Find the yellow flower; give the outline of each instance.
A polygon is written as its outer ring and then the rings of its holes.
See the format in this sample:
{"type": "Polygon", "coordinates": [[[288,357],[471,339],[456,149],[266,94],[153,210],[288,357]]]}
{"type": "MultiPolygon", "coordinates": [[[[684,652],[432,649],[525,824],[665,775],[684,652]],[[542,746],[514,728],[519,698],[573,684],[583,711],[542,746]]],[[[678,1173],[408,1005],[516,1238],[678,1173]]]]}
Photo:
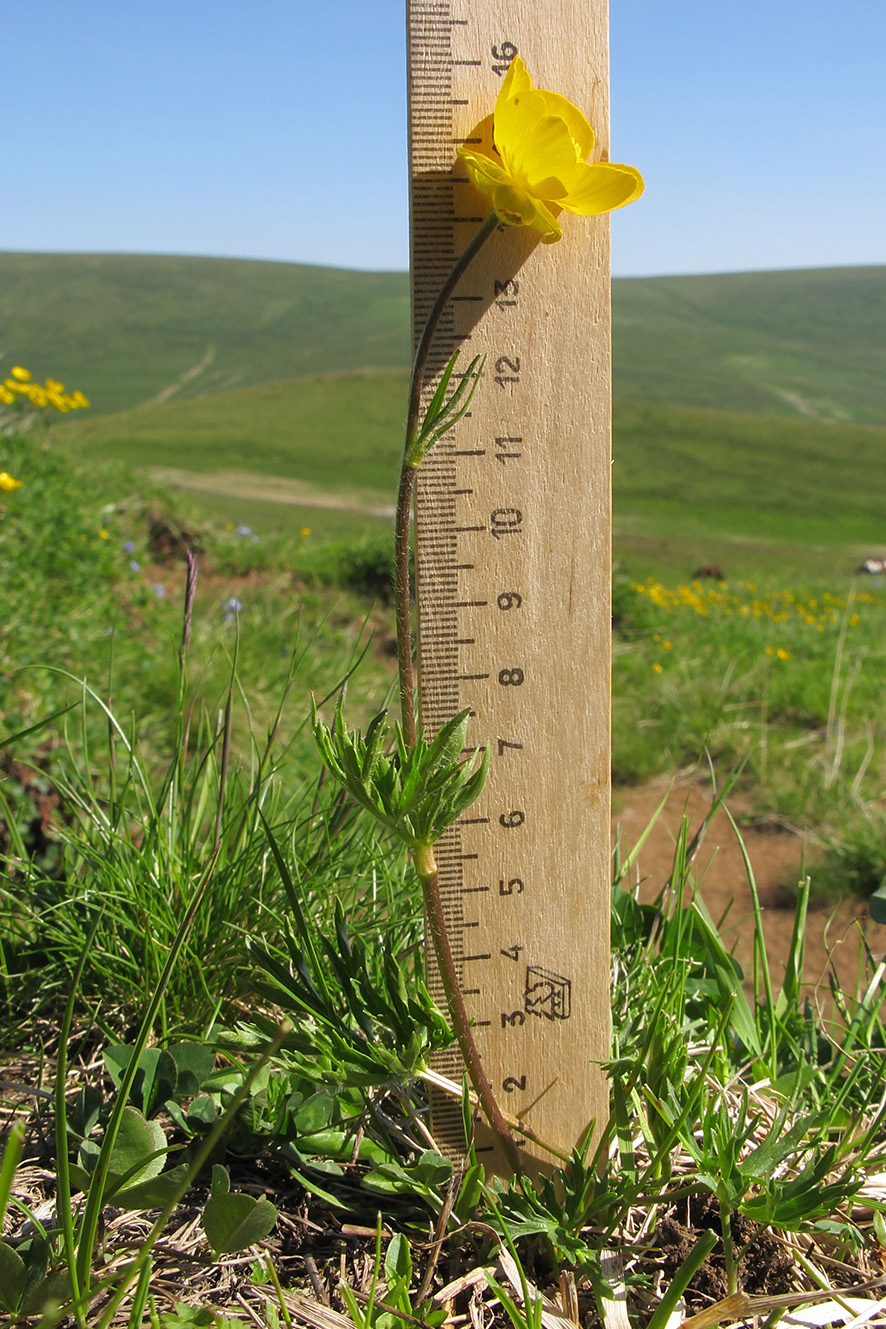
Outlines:
{"type": "Polygon", "coordinates": [[[594,131],[580,110],[560,94],[534,87],[522,59],[517,55],[511,63],[498,96],[493,116],[481,123],[470,137],[482,139],[481,149],[462,147],[458,152],[473,183],[490,197],[495,212],[507,225],[528,226],[540,232],[545,243],[560,240],[562,232],[555,215],[561,208],[580,215],[597,215],[624,206],[639,197],[644,187],[642,177],[634,167],[606,162],[587,164],[595,143],[594,131]]]}
{"type": "Polygon", "coordinates": [[[663,672],[663,666],[657,662],[652,664],[652,668],[653,672],[659,674],[663,672]]]}
{"type": "Polygon", "coordinates": [[[15,397],[13,393],[7,389],[4,385],[0,384],[0,401],[4,404],[11,404],[15,401],[15,397]]]}
{"type": "Polygon", "coordinates": [[[7,471],[0,471],[0,491],[9,492],[21,487],[23,481],[14,479],[7,471]]]}
{"type": "Polygon", "coordinates": [[[309,537],[311,534],[311,528],[305,527],[301,528],[300,534],[302,539],[309,537]]]}
{"type": "Polygon", "coordinates": [[[28,381],[31,377],[30,371],[20,366],[12,366],[11,373],[14,378],[20,381],[28,381]]]}
{"type": "Polygon", "coordinates": [[[100,528],[98,531],[98,535],[100,539],[106,540],[110,538],[109,533],[106,529],[100,528]]]}
{"type": "Polygon", "coordinates": [[[783,648],[778,648],[776,655],[779,660],[784,661],[788,660],[790,657],[790,652],[783,648]]]}

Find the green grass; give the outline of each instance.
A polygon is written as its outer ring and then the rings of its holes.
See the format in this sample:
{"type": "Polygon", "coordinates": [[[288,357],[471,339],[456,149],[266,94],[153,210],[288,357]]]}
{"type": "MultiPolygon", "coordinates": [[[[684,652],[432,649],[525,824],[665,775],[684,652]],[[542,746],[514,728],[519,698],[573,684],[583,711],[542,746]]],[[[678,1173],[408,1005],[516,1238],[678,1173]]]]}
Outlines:
{"type": "MultiPolygon", "coordinates": [[[[731,1292],[772,1293],[764,1252],[783,1254],[792,1289],[817,1295],[835,1268],[864,1285],[883,1239],[884,1101],[883,968],[861,943],[857,990],[830,989],[825,1013],[804,989],[805,885],[779,989],[769,968],[757,901],[753,971],[743,975],[692,888],[693,830],[682,827],[668,881],[649,905],[629,891],[638,846],[619,844],[613,867],[610,1110],[597,1154],[583,1142],[549,1176],[496,1181],[472,1154],[463,1174],[428,1146],[428,1054],[451,1036],[426,994],[419,897],[406,858],[337,793],[305,737],[306,692],[330,693],[361,651],[361,601],[306,585],[307,570],[343,582],[378,571],[378,551],[319,551],[208,528],[189,645],[182,647],[183,559],[149,562],[148,526],[164,495],[138,493],[132,474],[93,460],[82,464],[7,437],[2,462],[23,483],[0,504],[0,700],[4,738],[0,751],[0,992],[5,1018],[0,1054],[18,1122],[0,1159],[0,1308],[21,1325],[58,1302],[75,1326],[239,1327],[305,1320],[292,1298],[333,1279],[357,1329],[390,1329],[405,1316],[439,1329],[441,1313],[430,1297],[455,1276],[481,1281],[506,1249],[537,1287],[575,1280],[588,1329],[603,1329],[612,1306],[603,1250],[629,1252],[622,1294],[637,1329],[663,1329],[683,1292],[690,1313],[731,1292]],[[17,1087],[44,1075],[42,1042],[58,1059],[30,1102],[17,1087]],[[37,841],[50,791],[55,855],[37,841]],[[666,1220],[689,1229],[668,1265],[666,1220]]],[[[626,724],[645,724],[649,750],[668,762],[703,741],[727,762],[746,754],[772,794],[781,757],[796,752],[813,786],[862,803],[884,772],[856,746],[861,735],[880,753],[885,597],[869,590],[846,605],[824,586],[678,588],[656,581],[617,587],[616,752],[623,755],[626,724]],[[778,743],[824,729],[819,749],[778,743]],[[746,746],[766,731],[768,767],[746,746]]],[[[390,662],[371,652],[348,682],[348,718],[363,721],[391,683],[390,662]]],[[[496,1329],[538,1329],[539,1319],[493,1281],[482,1317],[496,1329]]]]}
{"type": "Polygon", "coordinates": [[[85,458],[114,457],[136,467],[176,467],[205,474],[238,471],[257,477],[295,479],[347,500],[349,495],[361,503],[391,504],[396,488],[408,379],[407,371],[358,371],[318,375],[155,406],[146,406],[117,415],[74,420],[53,430],[53,437],[85,458]]]}
{"type": "Polygon", "coordinates": [[[881,462],[886,446],[886,429],[800,420],[774,419],[682,407],[621,402],[614,411],[613,480],[615,523],[629,527],[632,521],[666,534],[679,529],[684,535],[728,536],[793,545],[823,545],[832,547],[851,542],[884,542],[882,516],[886,502],[886,480],[881,462]]]}
{"type": "MultiPolygon", "coordinates": [[[[617,535],[671,537],[675,531],[697,547],[696,565],[719,561],[724,540],[778,547],[879,545],[883,540],[882,513],[886,507],[885,430],[869,426],[774,418],[689,407],[621,402],[614,410],[614,515],[617,535]]],[[[406,391],[405,371],[374,371],[315,376],[90,419],[86,415],[54,429],[56,444],[87,459],[114,457],[136,466],[180,467],[198,474],[224,473],[214,481],[237,497],[237,471],[253,486],[288,478],[355,505],[389,504],[395,487],[406,391]]],[[[280,506],[268,504],[255,524],[281,526],[280,506]]],[[[835,565],[848,572],[859,560],[853,549],[835,565]]],[[[367,513],[341,519],[367,525],[367,513]]],[[[727,548],[728,562],[740,555],[727,548]]]]}
{"type": "Polygon", "coordinates": [[[863,583],[771,577],[764,583],[731,580],[725,583],[618,579],[615,590],[616,630],[613,669],[613,771],[616,782],[634,784],[694,763],[705,753],[718,771],[741,770],[740,785],[758,818],[778,818],[809,833],[810,867],[817,893],[834,899],[844,892],[868,895],[886,881],[886,823],[881,802],[886,771],[886,715],[881,684],[886,658],[886,591],[879,578],[863,583]]]}
{"type": "MultiPolygon", "coordinates": [[[[0,253],[0,347],[39,376],[51,375],[87,392],[98,415],[147,403],[166,391],[179,399],[331,370],[407,365],[410,339],[408,282],[405,273],[363,273],[290,264],[183,257],[0,253]]],[[[613,282],[615,397],[778,416],[886,424],[886,267],[871,267],[620,280],[613,282]]]]}

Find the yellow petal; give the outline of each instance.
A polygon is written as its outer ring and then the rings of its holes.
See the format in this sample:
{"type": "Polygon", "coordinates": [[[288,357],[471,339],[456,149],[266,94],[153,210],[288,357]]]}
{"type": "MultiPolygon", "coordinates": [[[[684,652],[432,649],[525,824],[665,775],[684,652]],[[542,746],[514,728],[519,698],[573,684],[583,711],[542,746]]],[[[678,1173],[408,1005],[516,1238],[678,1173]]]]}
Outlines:
{"type": "Polygon", "coordinates": [[[515,155],[519,157],[539,121],[546,115],[545,101],[536,91],[528,90],[520,92],[515,96],[504,101],[500,98],[496,105],[494,117],[494,132],[495,148],[501,155],[507,169],[511,170],[515,155]]]}
{"type": "Polygon", "coordinates": [[[505,224],[517,226],[527,226],[539,232],[546,243],[551,243],[561,238],[562,231],[555,217],[542,201],[509,183],[499,186],[493,193],[493,205],[496,212],[505,224]]]}
{"type": "Polygon", "coordinates": [[[595,135],[593,129],[582,112],[564,96],[551,91],[539,89],[539,95],[544,99],[548,114],[555,115],[563,119],[576,144],[578,156],[584,161],[590,156],[595,144],[595,135]]]}
{"type": "Polygon", "coordinates": [[[572,186],[566,197],[558,200],[561,206],[578,215],[596,215],[619,208],[633,201],[641,195],[644,189],[644,183],[641,175],[634,167],[606,162],[583,166],[578,183],[572,186]]]}
{"type": "Polygon", "coordinates": [[[463,161],[471,182],[486,193],[491,193],[497,186],[510,184],[512,179],[499,163],[484,154],[464,148],[459,148],[457,156],[463,161]]]}
{"type": "Polygon", "coordinates": [[[559,197],[568,192],[567,187],[558,182],[574,175],[578,162],[575,142],[564,120],[557,116],[543,115],[521,137],[512,139],[507,155],[503,145],[499,145],[506,167],[513,169],[515,175],[525,180],[533,193],[540,197],[559,197]]]}
{"type": "Polygon", "coordinates": [[[532,80],[521,57],[517,55],[513,59],[505,75],[496,103],[496,113],[500,105],[518,93],[532,90],[532,80]]]}
{"type": "Polygon", "coordinates": [[[516,226],[531,226],[536,213],[536,202],[525,191],[518,189],[510,180],[506,180],[495,188],[492,197],[494,210],[505,224],[516,226]]]}
{"type": "Polygon", "coordinates": [[[543,243],[553,243],[562,239],[562,230],[554,213],[540,200],[536,199],[536,216],[532,224],[534,229],[540,232],[543,243]]]}

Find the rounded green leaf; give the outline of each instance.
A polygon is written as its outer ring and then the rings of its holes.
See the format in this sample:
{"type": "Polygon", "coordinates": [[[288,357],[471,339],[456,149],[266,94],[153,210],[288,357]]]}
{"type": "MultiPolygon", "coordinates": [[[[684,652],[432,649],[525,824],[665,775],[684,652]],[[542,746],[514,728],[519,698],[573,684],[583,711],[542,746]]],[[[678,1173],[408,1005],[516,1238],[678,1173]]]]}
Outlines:
{"type": "Polygon", "coordinates": [[[234,1253],[245,1249],[267,1236],[276,1224],[277,1211],[274,1205],[264,1197],[255,1198],[241,1193],[222,1192],[213,1190],[201,1220],[204,1231],[215,1255],[234,1253]]]}

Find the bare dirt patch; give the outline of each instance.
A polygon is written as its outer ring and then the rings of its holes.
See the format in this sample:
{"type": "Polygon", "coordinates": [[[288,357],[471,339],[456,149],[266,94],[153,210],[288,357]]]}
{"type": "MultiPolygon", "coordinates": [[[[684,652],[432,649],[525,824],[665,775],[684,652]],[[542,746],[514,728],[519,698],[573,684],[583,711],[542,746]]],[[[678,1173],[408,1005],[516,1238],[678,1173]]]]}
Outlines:
{"type": "MultiPolygon", "coordinates": [[[[641,851],[633,879],[640,878],[640,897],[647,901],[654,898],[670,876],[675,842],[684,812],[689,818],[691,833],[698,828],[712,807],[711,790],[701,782],[675,782],[668,794],[666,781],[615,792],[612,836],[621,831],[625,852],[637,843],[664,795],[668,795],[664,810],[641,851]]],[[[724,917],[723,934],[748,978],[753,971],[753,920],[752,897],[740,845],[725,813],[721,809],[714,817],[692,865],[700,895],[716,923],[724,917]]],[[[802,836],[784,829],[744,827],[741,834],[752,866],[763,909],[763,927],[774,984],[780,985],[794,925],[794,890],[803,873],[806,846],[802,836]]],[[[878,960],[886,954],[886,927],[872,923],[864,903],[846,900],[842,904],[811,907],[807,916],[804,980],[811,990],[827,988],[827,969],[835,969],[844,991],[854,993],[858,979],[859,940],[862,936],[878,960]]],[[[735,819],[742,810],[737,799],[729,805],[735,819]]]]}
{"type": "Polygon", "coordinates": [[[382,518],[394,518],[395,506],[385,502],[382,496],[370,492],[352,493],[344,491],[331,493],[305,482],[288,478],[234,471],[203,473],[170,468],[152,468],[151,475],[155,481],[192,492],[274,503],[362,513],[382,518]]]}

